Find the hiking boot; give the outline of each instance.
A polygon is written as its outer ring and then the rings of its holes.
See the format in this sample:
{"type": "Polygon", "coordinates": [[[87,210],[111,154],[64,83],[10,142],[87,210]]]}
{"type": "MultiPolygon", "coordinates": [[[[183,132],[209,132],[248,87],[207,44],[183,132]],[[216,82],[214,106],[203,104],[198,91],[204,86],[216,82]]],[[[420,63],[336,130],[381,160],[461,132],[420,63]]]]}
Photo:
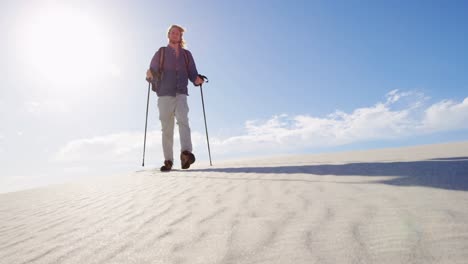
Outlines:
{"type": "Polygon", "coordinates": [[[195,162],[195,158],[194,154],[188,151],[183,151],[180,156],[181,161],[182,169],[188,169],[192,163],[193,164],[195,162]]]}
{"type": "Polygon", "coordinates": [[[164,167],[163,165],[160,169],[161,172],[167,172],[171,170],[172,168],[173,162],[170,160],[165,160],[164,163],[164,167]]]}

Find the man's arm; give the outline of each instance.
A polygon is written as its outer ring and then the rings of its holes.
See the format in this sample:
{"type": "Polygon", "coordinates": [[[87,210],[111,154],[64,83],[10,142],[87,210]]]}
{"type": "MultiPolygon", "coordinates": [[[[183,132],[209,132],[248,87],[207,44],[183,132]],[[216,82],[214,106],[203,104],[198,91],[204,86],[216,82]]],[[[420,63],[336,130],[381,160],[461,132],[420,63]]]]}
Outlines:
{"type": "Polygon", "coordinates": [[[190,51],[187,50],[186,53],[187,51],[189,61],[188,68],[188,77],[190,81],[196,85],[198,74],[197,68],[192,55],[190,51]]]}
{"type": "Polygon", "coordinates": [[[150,63],[150,66],[148,70],[146,75],[147,75],[146,79],[152,81],[159,71],[159,61],[161,49],[159,49],[154,55],[150,63]]]}

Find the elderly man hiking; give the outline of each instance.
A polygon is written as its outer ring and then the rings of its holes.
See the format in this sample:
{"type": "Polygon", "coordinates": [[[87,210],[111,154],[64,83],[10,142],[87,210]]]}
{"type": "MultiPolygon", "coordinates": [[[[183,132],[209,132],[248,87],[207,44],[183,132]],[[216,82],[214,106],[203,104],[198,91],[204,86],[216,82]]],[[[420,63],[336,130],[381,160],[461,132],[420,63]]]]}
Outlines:
{"type": "Polygon", "coordinates": [[[182,169],[188,169],[195,161],[195,157],[192,151],[192,147],[191,134],[188,117],[189,108],[187,102],[188,90],[187,88],[189,79],[196,87],[204,82],[203,78],[199,77],[193,57],[190,51],[184,49],[184,45],[183,34],[185,30],[181,26],[173,25],[169,28],[167,36],[169,40],[169,44],[165,47],[161,47],[155,54],[152,59],[147,74],[146,79],[152,83],[152,89],[156,92],[158,99],[159,118],[161,122],[162,130],[162,142],[164,157],[164,164],[160,170],[163,171],[171,171],[174,160],[173,149],[174,127],[175,118],[178,125],[180,138],[181,152],[180,157],[182,169]]]}

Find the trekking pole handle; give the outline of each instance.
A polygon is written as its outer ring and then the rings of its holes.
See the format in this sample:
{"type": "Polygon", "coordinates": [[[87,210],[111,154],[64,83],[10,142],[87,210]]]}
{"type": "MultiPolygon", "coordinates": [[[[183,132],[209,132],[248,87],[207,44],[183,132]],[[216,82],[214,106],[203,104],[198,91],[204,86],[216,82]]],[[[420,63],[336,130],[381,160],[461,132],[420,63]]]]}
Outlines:
{"type": "MultiPolygon", "coordinates": [[[[198,77],[202,79],[206,82],[208,83],[209,81],[207,77],[203,75],[199,74],[198,73],[198,77]]],[[[200,84],[201,85],[196,85],[198,86],[202,85],[200,84]]]]}

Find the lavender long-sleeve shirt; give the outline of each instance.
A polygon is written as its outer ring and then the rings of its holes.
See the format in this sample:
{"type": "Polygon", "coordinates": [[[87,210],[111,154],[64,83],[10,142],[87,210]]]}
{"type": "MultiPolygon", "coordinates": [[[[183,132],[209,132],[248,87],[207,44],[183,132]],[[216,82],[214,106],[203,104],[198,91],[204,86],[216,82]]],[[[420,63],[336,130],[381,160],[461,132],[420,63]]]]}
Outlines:
{"type": "MultiPolygon", "coordinates": [[[[158,88],[156,92],[158,96],[176,96],[176,94],[184,94],[188,95],[188,80],[194,83],[198,75],[195,63],[192,55],[190,51],[180,48],[178,57],[176,57],[175,49],[169,46],[164,49],[165,53],[162,78],[157,86],[158,88]],[[185,52],[187,53],[188,61],[188,68],[186,64],[184,53],[185,52]]],[[[150,68],[153,73],[157,73],[159,70],[159,49],[153,57],[150,64],[150,68]]],[[[153,87],[157,83],[156,76],[153,82],[153,87]]]]}

